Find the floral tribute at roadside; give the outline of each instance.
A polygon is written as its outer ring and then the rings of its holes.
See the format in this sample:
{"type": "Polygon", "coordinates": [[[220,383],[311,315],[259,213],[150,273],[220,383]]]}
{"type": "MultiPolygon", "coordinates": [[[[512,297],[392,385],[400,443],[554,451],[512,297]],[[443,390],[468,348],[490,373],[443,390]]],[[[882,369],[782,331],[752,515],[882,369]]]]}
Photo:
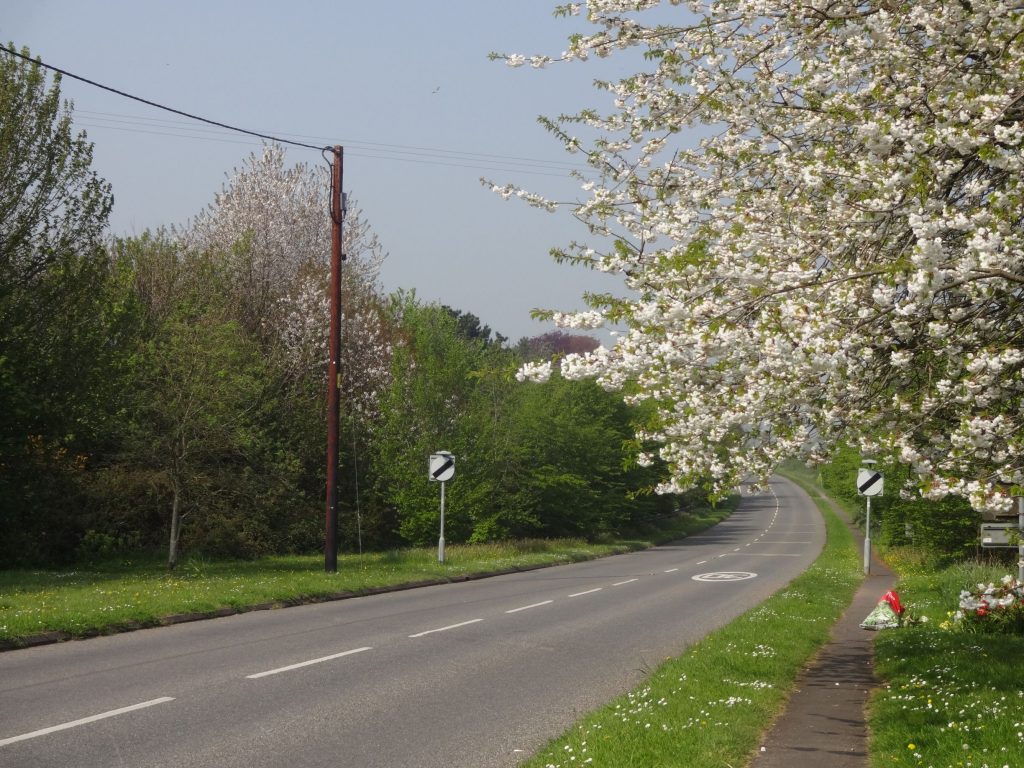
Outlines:
{"type": "Polygon", "coordinates": [[[973,589],[963,590],[960,594],[959,609],[953,616],[953,627],[967,631],[1018,634],[1024,635],[1024,584],[1007,574],[1001,580],[999,584],[989,583],[977,583],[973,589]]]}
{"type": "Polygon", "coordinates": [[[890,589],[883,597],[876,606],[859,626],[864,629],[875,630],[899,627],[904,613],[904,609],[896,592],[890,589]]]}

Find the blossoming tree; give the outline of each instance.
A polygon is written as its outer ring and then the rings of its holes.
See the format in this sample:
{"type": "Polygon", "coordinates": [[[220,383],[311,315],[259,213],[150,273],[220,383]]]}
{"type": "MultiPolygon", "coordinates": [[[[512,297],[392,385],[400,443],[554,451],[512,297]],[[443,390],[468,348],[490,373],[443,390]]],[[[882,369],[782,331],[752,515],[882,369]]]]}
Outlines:
{"type": "MultiPolygon", "coordinates": [[[[331,222],[328,215],[329,171],[326,165],[286,165],[284,148],[272,144],[251,155],[241,169],[236,169],[213,203],[178,234],[188,250],[218,252],[227,262],[237,315],[247,328],[279,354],[294,377],[320,373],[327,360],[327,331],[330,315],[328,297],[331,222]]],[[[343,229],[343,352],[347,399],[355,410],[372,415],[382,388],[387,385],[391,345],[376,280],[386,253],[354,200],[348,202],[343,229]]]]}
{"type": "MultiPolygon", "coordinates": [[[[1008,506],[996,483],[1024,481],[1024,226],[1024,7],[999,0],[806,0],[714,0],[707,2],[591,0],[559,7],[561,16],[585,14],[589,24],[560,57],[504,55],[512,66],[622,55],[643,70],[615,82],[597,82],[613,102],[607,115],[592,109],[546,122],[570,151],[584,151],[593,170],[573,211],[604,248],[574,243],[561,256],[625,278],[626,296],[591,297],[592,311],[556,316],[567,328],[615,322],[626,327],[613,346],[563,360],[563,374],[591,377],[653,407],[654,416],[644,434],[672,470],[662,490],[677,491],[707,479],[722,492],[750,473],[763,478],[785,457],[824,458],[841,439],[911,464],[925,496],[963,495],[978,509],[1008,506]]],[[[549,208],[557,203],[509,186],[494,189],[549,208]]],[[[523,371],[543,378],[544,365],[523,371]]]]}

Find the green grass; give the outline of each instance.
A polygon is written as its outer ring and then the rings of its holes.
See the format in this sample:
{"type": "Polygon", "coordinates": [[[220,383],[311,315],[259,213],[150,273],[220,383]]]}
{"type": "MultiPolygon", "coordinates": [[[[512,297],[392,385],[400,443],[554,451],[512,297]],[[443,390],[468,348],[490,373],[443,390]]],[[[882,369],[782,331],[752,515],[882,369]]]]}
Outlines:
{"type": "MultiPolygon", "coordinates": [[[[873,694],[868,713],[870,765],[882,768],[905,766],[940,768],[1024,768],[1024,673],[1020,672],[1024,651],[1024,636],[979,634],[954,631],[951,619],[958,606],[960,591],[979,583],[997,582],[1005,574],[1015,575],[1017,568],[969,563],[947,564],[945,557],[914,546],[884,549],[883,557],[899,578],[897,590],[908,612],[929,621],[878,633],[875,645],[876,674],[885,684],[873,694]]],[[[803,470],[803,481],[812,481],[813,472],[803,470]]],[[[858,512],[852,505],[840,503],[850,513],[858,512]]]]}
{"type": "Polygon", "coordinates": [[[162,624],[166,617],[183,614],[211,614],[225,610],[240,610],[272,603],[285,604],[317,600],[430,581],[454,579],[514,569],[574,562],[650,546],[706,529],[728,515],[732,506],[726,504],[715,510],[700,510],[668,520],[636,537],[591,543],[580,539],[538,540],[472,545],[448,545],[444,564],[438,563],[436,549],[414,549],[339,557],[337,574],[324,573],[322,556],[271,557],[253,561],[209,561],[197,558],[187,559],[172,573],[156,559],[108,562],[66,571],[0,571],[0,642],[14,646],[32,637],[53,631],[76,637],[162,624]]]}
{"type": "Polygon", "coordinates": [[[720,768],[745,765],[760,743],[761,738],[783,706],[797,674],[827,640],[832,626],[849,603],[861,580],[860,560],[848,529],[813,492],[826,521],[827,542],[821,555],[805,573],[760,605],[688,649],[682,656],[659,666],[641,686],[585,718],[525,763],[526,768],[565,768],[581,766],[720,768]]]}
{"type": "Polygon", "coordinates": [[[889,559],[902,571],[898,589],[903,603],[913,614],[928,617],[929,622],[879,634],[876,643],[876,671],[887,684],[874,694],[869,709],[871,766],[929,766],[946,768],[1024,766],[1024,637],[1017,635],[976,634],[953,630],[950,615],[957,609],[959,592],[978,583],[996,582],[1008,572],[1005,567],[963,563],[937,570],[921,567],[921,558],[902,552],[899,559],[889,559]]]}

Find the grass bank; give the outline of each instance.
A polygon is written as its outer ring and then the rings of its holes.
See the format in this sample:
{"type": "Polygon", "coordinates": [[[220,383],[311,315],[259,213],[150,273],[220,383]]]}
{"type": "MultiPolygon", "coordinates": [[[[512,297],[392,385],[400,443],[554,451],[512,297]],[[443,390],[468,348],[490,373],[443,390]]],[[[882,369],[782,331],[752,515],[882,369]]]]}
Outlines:
{"type": "Polygon", "coordinates": [[[812,494],[826,521],[827,541],[822,554],[808,570],[767,601],[688,649],[681,657],[661,664],[641,686],[584,719],[524,764],[529,768],[568,768],[572,766],[676,766],[688,768],[718,768],[744,765],[781,709],[799,671],[828,639],[832,626],[849,603],[861,579],[860,560],[849,531],[816,492],[812,494]]]}
{"type": "Polygon", "coordinates": [[[931,766],[935,768],[1021,768],[1024,764],[1024,637],[1017,635],[974,633],[955,630],[951,615],[957,610],[959,592],[980,583],[997,583],[1004,574],[1016,575],[1016,569],[975,563],[962,563],[937,569],[911,550],[890,551],[888,561],[899,573],[898,591],[905,607],[914,615],[929,617],[926,623],[880,633],[875,644],[876,671],[886,684],[874,694],[869,709],[871,766],[931,766]]]}
{"type": "Polygon", "coordinates": [[[14,647],[32,640],[88,636],[256,608],[338,598],[411,585],[476,577],[498,572],[569,563],[647,547],[704,530],[728,516],[734,505],[725,503],[717,509],[696,510],[658,523],[632,537],[592,543],[581,539],[535,540],[473,545],[448,545],[444,564],[438,563],[436,549],[413,549],[339,557],[337,574],[324,573],[322,556],[269,557],[253,561],[210,561],[199,558],[186,559],[174,572],[168,572],[158,559],[121,559],[63,571],[31,570],[0,571],[0,647],[14,647]]]}
{"type": "MultiPolygon", "coordinates": [[[[979,584],[998,583],[1004,574],[1016,575],[1016,567],[976,562],[950,563],[917,547],[883,548],[881,554],[899,578],[896,588],[907,611],[916,618],[926,617],[928,621],[878,633],[875,644],[876,673],[883,684],[874,694],[868,708],[869,763],[876,768],[1024,768],[1024,673],[1020,672],[1024,652],[1024,636],[959,632],[951,619],[958,606],[960,592],[979,584]]],[[[861,511],[839,500],[850,515],[861,511]]],[[[803,471],[804,484],[813,481],[812,472],[803,471]]]]}
{"type": "MultiPolygon", "coordinates": [[[[1024,651],[1024,636],[961,632],[951,620],[958,607],[960,591],[982,583],[998,583],[1004,574],[1016,575],[1016,567],[978,562],[951,563],[918,547],[881,548],[882,557],[898,576],[896,589],[909,614],[928,621],[878,633],[875,644],[876,674],[883,683],[873,696],[868,706],[869,762],[876,768],[1024,768],[1024,673],[1020,672],[1024,651]]],[[[851,515],[861,512],[842,500],[838,501],[851,515]]]]}

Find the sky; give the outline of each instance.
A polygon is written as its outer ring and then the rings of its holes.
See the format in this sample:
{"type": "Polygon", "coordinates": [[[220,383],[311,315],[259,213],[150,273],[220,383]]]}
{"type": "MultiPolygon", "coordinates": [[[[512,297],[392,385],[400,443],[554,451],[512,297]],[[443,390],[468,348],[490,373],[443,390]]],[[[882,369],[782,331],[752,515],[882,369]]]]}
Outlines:
{"type": "MultiPolygon", "coordinates": [[[[555,0],[322,1],[196,0],[6,0],[0,6],[0,38],[61,69],[167,106],[238,127],[317,145],[345,146],[344,190],[356,199],[388,255],[380,276],[384,290],[413,289],[422,301],[436,301],[473,314],[512,341],[550,331],[554,326],[530,319],[532,308],[581,309],[584,291],[620,291],[616,278],[552,261],[548,250],[588,236],[565,208],[555,215],[500,197],[480,183],[481,176],[500,184],[511,182],[568,203],[582,196],[568,169],[582,164],[536,121],[588,106],[608,110],[608,97],[592,86],[594,78],[624,76],[605,61],[516,69],[488,59],[488,52],[559,54],[572,32],[585,30],[584,20],[554,18],[555,0]]],[[[74,120],[94,144],[94,169],[112,185],[115,201],[110,227],[116,235],[136,235],[159,226],[182,225],[211,203],[232,171],[260,148],[260,140],[211,128],[65,78],[61,94],[74,102],[74,120]]],[[[288,162],[322,163],[319,152],[289,147],[288,162]]]]}

